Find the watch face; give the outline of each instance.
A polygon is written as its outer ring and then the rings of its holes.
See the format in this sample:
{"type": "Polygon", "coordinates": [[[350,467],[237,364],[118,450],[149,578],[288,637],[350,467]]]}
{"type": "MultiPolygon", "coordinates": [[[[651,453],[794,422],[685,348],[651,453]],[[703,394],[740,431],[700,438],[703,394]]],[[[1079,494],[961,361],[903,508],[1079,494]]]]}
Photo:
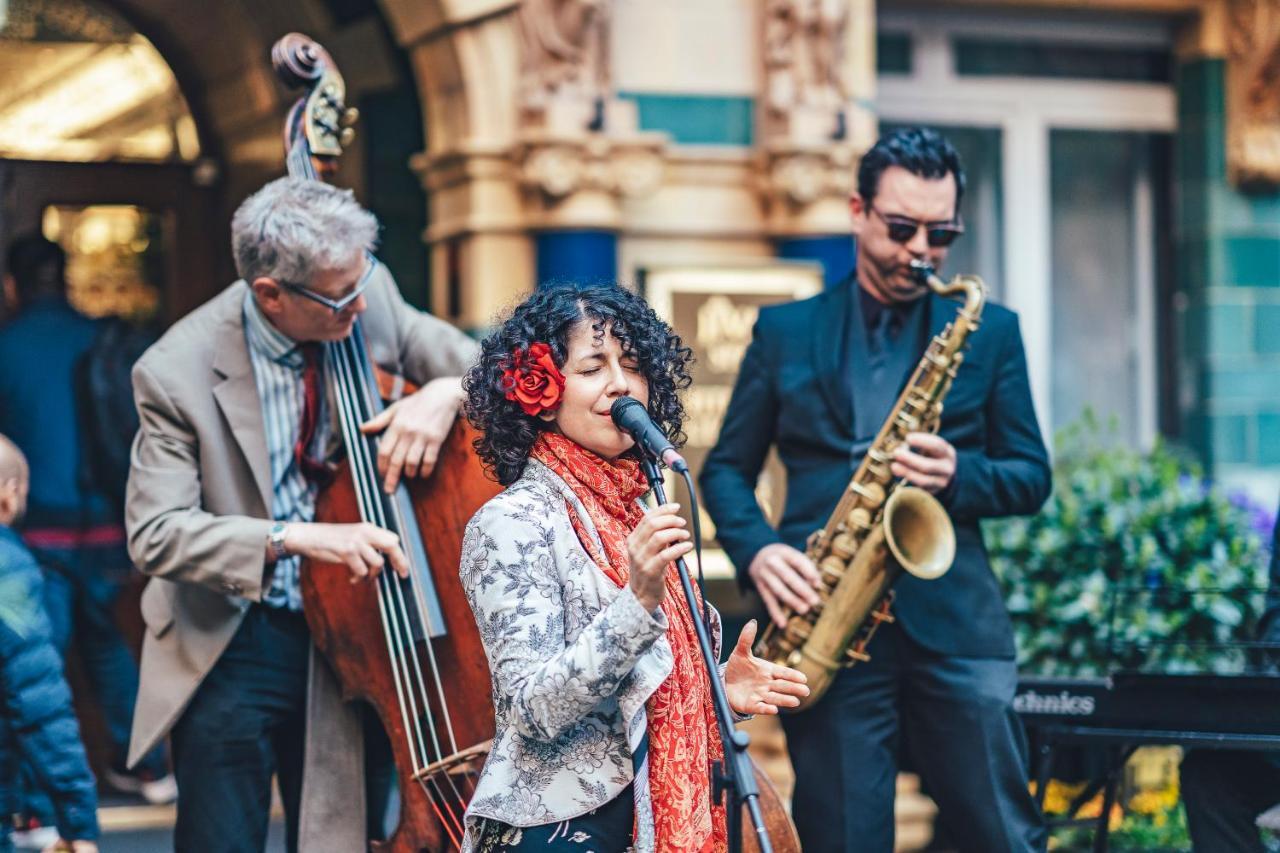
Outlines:
{"type": "Polygon", "coordinates": [[[285,526],[282,522],[278,522],[271,528],[268,539],[269,545],[274,556],[278,558],[285,556],[286,552],[284,546],[285,526]]]}

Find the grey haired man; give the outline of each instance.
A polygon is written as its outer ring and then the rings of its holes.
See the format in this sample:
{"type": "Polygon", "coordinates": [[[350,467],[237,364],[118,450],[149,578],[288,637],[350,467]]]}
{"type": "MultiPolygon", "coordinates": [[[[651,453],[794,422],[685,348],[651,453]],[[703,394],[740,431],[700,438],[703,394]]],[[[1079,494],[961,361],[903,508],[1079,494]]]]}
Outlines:
{"type": "Polygon", "coordinates": [[[313,522],[318,481],[308,466],[331,437],[312,344],[346,338],[359,318],[373,361],[422,387],[363,428],[380,434],[379,468],[390,491],[402,476],[428,476],[462,399],[460,377],[474,357],[475,345],[464,333],[407,305],[387,270],[373,257],[379,223],[349,192],[302,178],[282,178],[266,185],[241,205],[232,221],[232,246],[241,279],[172,327],[139,361],[132,376],[141,425],[134,447],[126,516],[130,554],[150,580],[141,603],[147,629],[130,760],[171,732],[179,794],[175,849],[208,852],[264,849],[274,773],[280,780],[290,850],[365,850],[360,717],[340,700],[331,673],[313,651],[301,606],[298,565],[306,557],[349,566],[354,581],[375,576],[386,564],[403,573],[406,559],[394,534],[368,524],[328,525],[313,522]]]}

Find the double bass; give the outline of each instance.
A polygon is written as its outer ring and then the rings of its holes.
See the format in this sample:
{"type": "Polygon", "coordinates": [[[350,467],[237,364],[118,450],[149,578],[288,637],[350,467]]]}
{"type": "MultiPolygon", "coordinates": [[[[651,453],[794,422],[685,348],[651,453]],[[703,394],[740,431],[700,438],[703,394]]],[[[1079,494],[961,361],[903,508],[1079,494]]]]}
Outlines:
{"type": "MultiPolygon", "coordinates": [[[[337,676],[346,701],[365,701],[378,717],[390,740],[399,785],[400,819],[388,840],[373,843],[374,850],[401,853],[459,850],[464,835],[463,815],[495,730],[490,678],[483,646],[458,576],[463,531],[471,515],[500,489],[485,473],[471,448],[472,432],[460,418],[444,443],[430,478],[404,478],[393,495],[385,494],[377,467],[377,438],[363,434],[359,427],[382,411],[385,399],[413,389],[373,365],[358,318],[351,336],[325,345],[325,371],[347,457],[316,501],[316,521],[332,523],[368,522],[397,533],[410,567],[406,579],[384,570],[371,582],[352,584],[347,566],[307,560],[301,572],[304,610],[315,644],[337,676]]],[[[345,106],[345,83],[326,51],[312,40],[294,32],[272,47],[273,66],[286,85],[307,90],[291,109],[284,128],[289,175],[319,180],[333,173],[338,157],[354,135],[355,110],[345,106]]]]}
{"type": "MultiPolygon", "coordinates": [[[[430,478],[402,480],[394,495],[384,494],[376,465],[377,438],[363,434],[359,427],[383,409],[384,401],[410,389],[372,364],[358,319],[349,338],[325,344],[325,367],[347,457],[317,501],[316,520],[331,523],[369,522],[398,533],[410,566],[407,579],[385,570],[371,583],[351,584],[347,566],[308,561],[301,572],[304,610],[315,643],[340,680],[345,700],[363,700],[373,707],[390,740],[399,783],[400,820],[388,840],[371,844],[379,853],[434,853],[461,849],[464,832],[463,816],[494,734],[492,690],[485,651],[458,576],[462,536],[467,521],[500,487],[486,475],[473,449],[474,431],[459,419],[444,444],[430,478]]],[[[337,160],[353,136],[356,111],[345,106],[345,83],[326,50],[310,39],[294,32],[272,46],[273,65],[285,85],[307,90],[291,109],[284,128],[289,174],[319,180],[334,173],[337,160]]],[[[762,811],[775,851],[799,851],[799,842],[784,805],[769,780],[755,768],[762,811]]],[[[744,850],[757,851],[755,838],[745,833],[744,850]]]]}

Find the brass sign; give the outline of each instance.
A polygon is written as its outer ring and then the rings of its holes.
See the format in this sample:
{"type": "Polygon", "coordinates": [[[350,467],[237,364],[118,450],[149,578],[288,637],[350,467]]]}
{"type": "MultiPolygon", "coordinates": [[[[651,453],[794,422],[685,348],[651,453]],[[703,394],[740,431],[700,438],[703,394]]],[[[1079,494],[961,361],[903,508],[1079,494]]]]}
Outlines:
{"type": "MultiPolygon", "coordinates": [[[[822,289],[822,268],[815,264],[778,261],[736,266],[671,266],[641,270],[642,292],[659,316],[668,321],[695,355],[691,387],[683,393],[687,417],[685,431],[688,437],[683,453],[696,477],[715,443],[760,307],[810,297],[822,289]]],[[[772,452],[757,485],[756,496],[771,523],[779,519],[785,496],[785,477],[781,463],[772,452]]],[[[708,577],[732,577],[734,571],[723,551],[716,544],[714,526],[704,510],[701,516],[703,540],[703,564],[708,577]]],[[[667,496],[688,508],[684,488],[668,474],[667,496]]]]}

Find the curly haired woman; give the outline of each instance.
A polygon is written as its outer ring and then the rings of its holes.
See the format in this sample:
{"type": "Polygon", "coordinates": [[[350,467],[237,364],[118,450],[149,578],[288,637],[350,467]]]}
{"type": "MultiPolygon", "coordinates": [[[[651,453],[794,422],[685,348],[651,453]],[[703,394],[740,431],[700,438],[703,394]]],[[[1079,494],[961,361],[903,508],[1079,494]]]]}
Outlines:
{"type": "MultiPolygon", "coordinates": [[[[495,743],[467,813],[468,843],[478,850],[717,851],[726,847],[724,812],[709,790],[708,762],[722,758],[722,748],[692,618],[672,562],[693,547],[675,503],[648,510],[640,500],[647,492],[631,438],[613,425],[609,408],[624,394],[645,404],[652,419],[679,444],[684,412],[677,393],[689,384],[690,351],[636,294],[613,287],[542,289],[528,299],[483,343],[481,359],[465,379],[467,415],[481,433],[476,450],[506,488],[472,518],[464,541],[461,574],[489,658],[497,720],[495,743]]],[[[739,714],[774,714],[808,694],[803,674],[751,656],[756,624],[746,626],[721,673],[732,710],[739,714]]],[[[710,627],[717,648],[721,637],[717,616],[710,627]]]]}

